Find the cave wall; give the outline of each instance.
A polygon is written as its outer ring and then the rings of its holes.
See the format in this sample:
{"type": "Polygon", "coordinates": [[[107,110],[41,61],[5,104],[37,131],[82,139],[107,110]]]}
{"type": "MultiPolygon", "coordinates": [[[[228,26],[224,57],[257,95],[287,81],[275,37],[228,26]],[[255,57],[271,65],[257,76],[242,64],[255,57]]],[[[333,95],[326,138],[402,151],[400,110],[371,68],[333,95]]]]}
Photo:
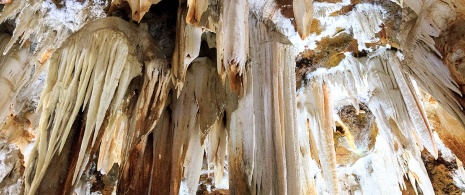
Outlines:
{"type": "Polygon", "coordinates": [[[463,77],[463,34],[465,3],[459,0],[438,1],[312,0],[274,1],[252,0],[182,0],[178,1],[158,0],[57,0],[2,1],[0,47],[3,54],[0,58],[0,121],[0,137],[2,145],[0,168],[4,174],[0,175],[0,191],[11,194],[84,194],[94,192],[106,194],[343,194],[452,194],[465,192],[464,147],[463,77]]]}

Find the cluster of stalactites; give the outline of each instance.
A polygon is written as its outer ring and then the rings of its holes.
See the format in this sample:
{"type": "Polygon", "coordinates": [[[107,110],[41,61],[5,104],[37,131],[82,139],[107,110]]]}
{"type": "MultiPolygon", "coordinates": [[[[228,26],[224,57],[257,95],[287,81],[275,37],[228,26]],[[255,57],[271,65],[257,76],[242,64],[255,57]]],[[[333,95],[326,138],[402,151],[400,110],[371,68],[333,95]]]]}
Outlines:
{"type": "MultiPolygon", "coordinates": [[[[271,20],[271,23],[280,23],[273,17],[283,17],[272,11],[277,6],[274,2],[266,3],[243,0],[221,1],[209,0],[187,0],[188,9],[180,6],[178,10],[177,36],[175,53],[173,57],[173,81],[179,93],[185,80],[185,73],[190,63],[198,56],[201,40],[202,28],[212,32],[216,33],[217,65],[218,72],[223,79],[228,75],[230,87],[235,91],[240,93],[242,89],[242,76],[245,71],[249,52],[249,29],[251,17],[257,17],[262,23],[262,20],[271,20]],[[259,6],[264,10],[256,10],[259,6]]],[[[310,34],[310,28],[313,17],[313,7],[312,0],[299,0],[293,2],[295,22],[297,33],[303,39],[307,38],[310,34]]],[[[294,28],[290,29],[278,29],[283,32],[294,31],[294,28]]]]}
{"type": "MultiPolygon", "coordinates": [[[[389,148],[385,148],[392,157],[384,156],[388,158],[394,158],[394,163],[388,166],[397,167],[395,172],[390,173],[402,187],[404,182],[402,178],[398,179],[398,175],[406,175],[415,174],[422,177],[417,178],[423,191],[432,191],[432,187],[423,165],[418,170],[415,164],[421,161],[419,151],[425,147],[431,154],[437,158],[438,152],[430,127],[420,101],[410,78],[401,69],[401,61],[395,52],[385,49],[379,49],[362,62],[348,54],[337,69],[317,72],[309,77],[309,86],[299,94],[302,100],[304,119],[310,121],[310,132],[316,143],[317,151],[325,180],[327,184],[326,188],[331,192],[336,192],[340,189],[336,175],[336,155],[334,151],[334,142],[333,132],[335,128],[335,121],[340,119],[331,113],[346,105],[350,105],[358,109],[361,103],[366,104],[375,117],[378,131],[377,142],[382,138],[389,148]],[[411,158],[415,159],[409,164],[397,164],[397,162],[409,162],[411,158]],[[373,92],[367,94],[365,90],[373,92]],[[393,147],[397,145],[403,147],[393,147]],[[395,155],[400,153],[405,155],[395,155]]],[[[352,129],[344,129],[348,142],[353,141],[350,137],[352,129]]],[[[352,152],[359,153],[362,148],[357,148],[355,143],[350,144],[352,152]]],[[[415,187],[415,180],[411,180],[413,185],[415,187]]]]}
{"type": "MultiPolygon", "coordinates": [[[[435,47],[433,37],[440,36],[457,16],[451,4],[461,4],[453,1],[444,2],[430,1],[422,3],[410,1],[406,1],[406,5],[411,6],[412,12],[405,6],[403,14],[408,22],[402,23],[400,39],[401,45],[399,51],[390,50],[390,46],[384,47],[378,47],[373,51],[368,50],[368,57],[355,58],[353,54],[347,52],[341,63],[337,67],[329,69],[320,69],[311,73],[307,77],[307,86],[298,94],[299,104],[299,117],[302,125],[309,122],[310,139],[315,141],[311,145],[317,147],[315,160],[320,164],[326,185],[324,190],[333,194],[344,183],[341,178],[334,179],[335,176],[342,177],[341,173],[357,175],[357,183],[363,192],[379,191],[381,193],[405,190],[405,186],[403,177],[407,177],[416,191],[417,183],[423,193],[434,193],[433,187],[420,157],[420,151],[424,148],[437,159],[438,155],[437,142],[434,138],[431,124],[435,125],[436,131],[447,139],[451,137],[449,131],[443,129],[445,125],[450,128],[454,125],[459,125],[463,118],[463,112],[457,98],[461,93],[448,68],[441,59],[441,55],[435,47]],[[325,114],[324,109],[316,110],[324,104],[324,86],[329,87],[330,95],[330,101],[333,105],[328,109],[332,112],[337,111],[343,106],[349,105],[354,107],[358,113],[360,104],[366,104],[375,117],[374,124],[378,130],[375,147],[369,150],[369,155],[358,159],[355,164],[348,166],[334,166],[335,152],[325,153],[327,151],[334,151],[333,144],[338,140],[333,140],[332,132],[334,127],[325,134],[320,133],[326,120],[332,120],[341,125],[339,116],[335,114],[322,118],[325,114]],[[431,122],[424,110],[422,101],[416,87],[416,83],[438,99],[442,106],[459,121],[454,120],[447,114],[442,114],[440,118],[445,123],[438,126],[436,122],[431,122]],[[383,172],[374,161],[379,162],[382,158],[385,162],[385,166],[393,171],[383,172]],[[430,13],[438,9],[443,11],[441,20],[433,17],[430,13]],[[383,188],[386,183],[378,183],[369,181],[395,181],[389,184],[390,188],[383,188]],[[355,171],[373,167],[373,173],[355,171]],[[445,117],[451,118],[446,123],[445,117]]],[[[357,18],[361,18],[369,25],[356,21],[348,20],[360,44],[375,39],[375,34],[380,30],[378,26],[384,22],[382,16],[376,14],[372,17],[362,9],[358,9],[350,13],[357,18]]],[[[352,143],[351,130],[343,126],[345,138],[348,142],[349,150],[354,153],[366,152],[365,148],[356,148],[357,144],[352,143]]],[[[453,139],[452,143],[460,143],[460,140],[453,139]]]]}
{"type": "Polygon", "coordinates": [[[135,48],[131,48],[127,40],[117,33],[111,30],[99,30],[91,34],[77,35],[68,39],[64,46],[59,49],[48,62],[49,66],[47,78],[47,83],[42,95],[39,107],[42,111],[41,119],[38,131],[37,150],[37,161],[36,174],[32,175],[33,181],[30,185],[29,193],[34,194],[53,156],[62,151],[78,112],[86,112],[87,117],[83,139],[77,162],[77,170],[74,174],[73,183],[82,173],[82,165],[88,157],[87,150],[88,145],[93,146],[106,114],[107,110],[112,110],[111,115],[115,114],[121,103],[129,83],[133,78],[141,73],[141,65],[137,62],[136,57],[130,54],[135,52],[135,48]],[[103,44],[107,47],[97,47],[103,44]]]}
{"type": "MultiPolygon", "coordinates": [[[[49,59],[46,85],[40,101],[41,118],[38,130],[36,145],[27,168],[26,193],[34,194],[43,181],[51,162],[63,150],[73,132],[80,132],[78,152],[70,173],[71,187],[77,183],[98,148],[97,169],[102,173],[107,173],[115,163],[121,166],[122,179],[131,177],[129,158],[148,147],[150,160],[170,158],[168,168],[171,193],[178,194],[182,182],[186,184],[188,193],[195,193],[201,172],[204,152],[209,163],[214,164],[216,185],[220,182],[225,164],[224,158],[228,155],[231,193],[244,194],[310,194],[321,193],[315,183],[313,162],[318,161],[324,177],[326,190],[332,194],[338,194],[341,188],[338,181],[334,134],[337,108],[345,101],[359,110],[359,103],[365,103],[373,113],[379,133],[373,151],[367,158],[381,164],[370,163],[375,169],[374,173],[364,173],[380,181],[387,173],[390,187],[405,188],[403,176],[407,175],[415,187],[417,182],[423,192],[432,192],[432,186],[419,156],[420,150],[426,148],[435,158],[439,153],[411,77],[419,79],[420,83],[436,94],[447,110],[460,117],[461,113],[454,99],[454,92],[460,93],[446,68],[435,54],[434,43],[429,36],[437,36],[439,31],[421,11],[429,8],[429,4],[415,5],[410,1],[405,1],[418,16],[412,26],[403,26],[406,33],[404,48],[412,53],[395,52],[383,47],[369,54],[367,58],[357,59],[347,52],[338,67],[321,74],[316,73],[308,76],[308,86],[297,96],[295,90],[295,47],[283,41],[282,36],[272,31],[268,19],[273,22],[272,14],[266,18],[256,10],[259,3],[245,0],[218,1],[188,0],[186,8],[181,0],[178,8],[175,49],[170,70],[164,57],[155,51],[155,45],[147,33],[142,33],[133,26],[121,20],[109,18],[90,23],[72,36],[68,37],[73,29],[49,30],[50,26],[44,25],[47,12],[38,1],[28,0],[29,4],[16,0],[6,5],[0,20],[16,17],[18,22],[12,38],[5,48],[7,52],[20,36],[22,45],[34,34],[42,51],[55,50],[54,45],[62,45],[49,59]],[[217,59],[199,58],[203,27],[216,34],[217,59]],[[154,136],[153,140],[160,140],[161,134],[168,137],[171,148],[165,153],[154,153],[169,146],[146,145],[149,135],[154,136]],[[82,122],[82,129],[74,129],[75,122],[82,122]],[[170,96],[171,83],[177,92],[170,96]],[[407,68],[406,61],[414,64],[407,68]],[[389,168],[384,172],[382,164],[389,168]]],[[[382,13],[378,10],[373,11],[375,17],[367,17],[371,12],[360,7],[350,15],[359,19],[351,24],[360,43],[371,40],[379,30],[382,13]]],[[[293,0],[293,9],[297,34],[303,39],[309,36],[313,15],[313,4],[311,0],[293,0]]],[[[130,0],[132,18],[139,22],[152,4],[156,4],[160,0],[130,0]]],[[[24,64],[25,59],[20,53],[12,59],[24,64]]],[[[113,0],[112,7],[121,4],[123,0],[113,0]]],[[[379,183],[371,183],[382,189],[391,190],[379,183]]],[[[353,150],[357,152],[356,144],[350,143],[353,150]]],[[[84,17],[84,22],[97,17],[84,17]]],[[[155,174],[147,181],[157,180],[155,174]]]]}
{"type": "Polygon", "coordinates": [[[463,96],[458,86],[457,81],[453,78],[449,69],[444,63],[443,57],[436,47],[433,38],[441,36],[449,36],[443,34],[459,16],[459,14],[463,8],[463,2],[450,0],[445,2],[430,1],[418,2],[408,0],[404,2],[414,11],[406,13],[405,16],[408,20],[403,26],[400,39],[403,45],[401,45],[405,52],[405,59],[409,64],[407,70],[423,89],[434,96],[442,105],[446,110],[461,121],[465,121],[465,117],[462,106],[456,98],[457,95],[463,96]]]}
{"type": "Polygon", "coordinates": [[[104,2],[92,2],[88,0],[76,2],[71,0],[63,0],[64,6],[57,5],[52,1],[29,0],[19,1],[15,0],[6,3],[0,15],[0,23],[3,23],[10,19],[15,19],[15,28],[12,37],[6,46],[1,52],[5,55],[18,40],[22,48],[27,42],[37,44],[31,49],[33,52],[34,60],[43,63],[49,58],[51,53],[60,46],[62,42],[66,40],[71,34],[81,28],[85,23],[105,16],[103,8],[106,6],[104,2]],[[74,17],[65,17],[66,14],[72,14],[74,17]]]}
{"type": "MultiPolygon", "coordinates": [[[[91,23],[69,38],[52,56],[48,61],[48,70],[46,84],[41,97],[39,108],[42,112],[37,134],[37,139],[27,171],[26,193],[34,194],[41,184],[52,160],[63,151],[64,146],[69,142],[70,137],[81,131],[73,126],[79,113],[83,113],[86,119],[82,121],[84,127],[78,151],[73,169],[69,170],[71,181],[71,186],[77,182],[86,168],[91,156],[91,150],[100,144],[100,138],[104,141],[100,146],[101,154],[98,164],[98,169],[104,172],[108,171],[114,164],[122,161],[123,152],[121,144],[126,138],[132,136],[130,131],[136,128],[129,125],[128,118],[136,121],[139,117],[131,117],[126,115],[131,94],[127,91],[134,78],[141,75],[143,65],[149,79],[158,84],[158,91],[154,102],[160,105],[164,104],[163,96],[167,96],[166,86],[169,80],[169,71],[165,70],[166,62],[155,52],[149,35],[140,32],[133,26],[117,18],[105,18],[91,23]],[[136,50],[134,41],[141,46],[141,50],[136,50]],[[139,61],[138,55],[144,56],[145,61],[139,61]]],[[[141,110],[145,107],[144,103],[139,103],[141,110]]],[[[148,89],[153,92],[156,88],[148,89]]]]}

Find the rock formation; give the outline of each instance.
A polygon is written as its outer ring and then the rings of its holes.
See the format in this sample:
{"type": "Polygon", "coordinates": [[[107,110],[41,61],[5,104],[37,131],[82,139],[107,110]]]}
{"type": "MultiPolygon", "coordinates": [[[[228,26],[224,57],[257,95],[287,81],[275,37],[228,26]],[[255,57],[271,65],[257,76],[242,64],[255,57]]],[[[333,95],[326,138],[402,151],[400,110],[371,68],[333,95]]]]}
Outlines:
{"type": "Polygon", "coordinates": [[[1,0],[0,31],[0,194],[299,194],[465,194],[465,128],[464,96],[465,90],[465,2],[460,0],[180,0],[1,0]]]}

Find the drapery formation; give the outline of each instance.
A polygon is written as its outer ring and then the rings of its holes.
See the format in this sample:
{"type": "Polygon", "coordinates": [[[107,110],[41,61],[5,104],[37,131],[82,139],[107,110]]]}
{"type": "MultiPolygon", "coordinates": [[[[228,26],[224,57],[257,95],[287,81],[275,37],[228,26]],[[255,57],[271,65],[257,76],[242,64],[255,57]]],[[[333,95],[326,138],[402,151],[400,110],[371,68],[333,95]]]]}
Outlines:
{"type": "Polygon", "coordinates": [[[43,194],[89,192],[97,179],[104,186],[98,189],[101,193],[144,194],[196,194],[202,176],[213,177],[209,187],[220,186],[227,179],[230,194],[338,194],[346,192],[389,194],[410,190],[432,195],[437,190],[425,163],[426,154],[455,164],[458,183],[463,182],[464,138],[464,129],[462,61],[465,43],[454,40],[464,35],[464,3],[456,0],[440,1],[325,1],[297,0],[292,1],[230,0],[191,0],[174,2],[176,11],[175,40],[171,42],[156,37],[152,32],[161,26],[148,24],[144,17],[153,17],[153,8],[168,1],[116,0],[109,2],[108,14],[129,7],[132,23],[117,17],[106,17],[103,11],[105,4],[99,1],[83,1],[63,0],[61,4],[50,1],[29,0],[25,1],[14,0],[5,4],[0,21],[15,19],[15,32],[0,35],[0,49],[5,55],[0,56],[1,124],[0,138],[8,143],[5,148],[19,147],[23,158],[15,149],[1,150],[9,159],[25,159],[22,165],[19,160],[8,160],[4,169],[16,178],[23,178],[15,183],[0,176],[0,186],[12,186],[8,193],[43,194]],[[172,44],[173,51],[161,51],[163,44],[172,44]],[[61,16],[72,13],[77,17],[60,20],[61,16]]]}

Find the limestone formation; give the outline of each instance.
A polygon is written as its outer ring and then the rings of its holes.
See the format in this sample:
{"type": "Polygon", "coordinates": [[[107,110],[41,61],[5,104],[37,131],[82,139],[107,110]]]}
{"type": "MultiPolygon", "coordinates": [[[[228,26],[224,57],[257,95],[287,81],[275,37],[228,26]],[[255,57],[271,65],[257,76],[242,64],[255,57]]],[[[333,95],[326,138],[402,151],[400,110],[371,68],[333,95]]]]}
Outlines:
{"type": "Polygon", "coordinates": [[[307,194],[465,194],[465,110],[465,61],[465,2],[461,0],[144,0],[2,0],[0,16],[0,177],[0,194],[307,194]]]}

